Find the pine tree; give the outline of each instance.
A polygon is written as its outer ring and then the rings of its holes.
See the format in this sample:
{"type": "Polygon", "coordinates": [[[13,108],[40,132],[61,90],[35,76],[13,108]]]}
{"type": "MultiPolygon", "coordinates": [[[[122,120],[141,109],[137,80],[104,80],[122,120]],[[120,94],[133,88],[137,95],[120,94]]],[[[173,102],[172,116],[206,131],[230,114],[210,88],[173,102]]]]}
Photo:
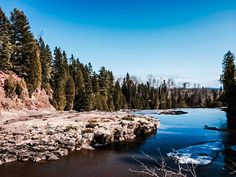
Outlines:
{"type": "Polygon", "coordinates": [[[109,82],[109,76],[108,72],[105,67],[101,67],[101,69],[99,71],[99,81],[100,91],[101,95],[105,97],[106,101],[108,96],[109,82]]]}
{"type": "Polygon", "coordinates": [[[29,67],[30,67],[29,72],[27,75],[26,80],[28,89],[30,94],[34,92],[35,89],[41,85],[42,78],[42,74],[40,58],[40,51],[36,42],[32,42],[34,43],[30,45],[31,50],[30,48],[28,54],[30,57],[30,63],[31,63],[29,67]]]}
{"type": "MultiPolygon", "coordinates": [[[[12,46],[8,39],[3,35],[0,35],[0,70],[6,71],[10,69],[11,69],[11,65],[10,58],[13,51],[12,48],[12,46]]],[[[0,34],[1,34],[1,30],[0,29],[0,34]]]]}
{"type": "Polygon", "coordinates": [[[86,109],[85,106],[85,88],[84,77],[82,72],[81,69],[78,71],[77,84],[77,93],[75,99],[75,109],[79,111],[84,111],[86,109]]]}
{"type": "Polygon", "coordinates": [[[132,106],[132,98],[134,98],[132,95],[133,82],[130,78],[129,73],[127,73],[126,76],[123,81],[122,86],[122,92],[126,99],[127,104],[128,108],[131,108],[132,106]]]}
{"type": "Polygon", "coordinates": [[[229,51],[225,54],[222,65],[223,67],[222,74],[220,78],[220,80],[223,85],[225,91],[228,92],[235,83],[235,67],[234,60],[235,58],[233,54],[229,51]]]}
{"type": "Polygon", "coordinates": [[[109,111],[109,108],[107,103],[108,99],[109,89],[109,76],[108,72],[105,67],[101,67],[101,69],[99,71],[99,83],[100,93],[101,103],[103,108],[104,109],[102,110],[109,111]]]}
{"type": "Polygon", "coordinates": [[[85,109],[85,101],[86,97],[85,88],[85,84],[83,72],[84,72],[84,65],[81,63],[80,63],[79,59],[75,59],[73,55],[72,55],[70,59],[69,71],[69,75],[73,78],[75,87],[75,92],[74,105],[74,109],[80,111],[84,111],[85,109]]]}
{"type": "Polygon", "coordinates": [[[115,109],[113,97],[114,89],[114,83],[113,85],[114,81],[114,77],[112,72],[110,71],[108,71],[108,78],[109,82],[108,89],[108,95],[107,104],[109,111],[114,111],[115,109]]]}
{"type": "Polygon", "coordinates": [[[11,64],[10,59],[13,52],[13,46],[10,41],[10,23],[5,14],[0,7],[0,70],[2,70],[6,71],[10,69],[11,68],[11,64]]]}
{"type": "Polygon", "coordinates": [[[51,89],[50,80],[51,82],[52,62],[52,54],[49,46],[45,44],[42,38],[43,37],[40,37],[38,43],[38,45],[40,49],[40,57],[42,72],[42,88],[44,88],[45,89],[47,93],[49,93],[51,89]]]}
{"type": "Polygon", "coordinates": [[[11,58],[13,69],[18,75],[24,77],[27,83],[30,93],[32,93],[41,83],[41,73],[40,52],[32,33],[31,34],[29,23],[27,18],[23,12],[15,8],[11,14],[11,24],[12,28],[11,35],[12,33],[11,40],[15,47],[14,52],[11,58]]]}
{"type": "Polygon", "coordinates": [[[227,111],[228,115],[232,115],[235,116],[236,114],[236,74],[234,61],[235,57],[229,50],[225,55],[222,63],[223,69],[222,74],[220,78],[221,83],[223,84],[225,101],[227,105],[227,111]]]}
{"type": "Polygon", "coordinates": [[[94,99],[93,97],[94,103],[94,109],[99,110],[103,110],[103,105],[102,107],[101,99],[100,90],[98,77],[96,73],[94,72],[93,71],[92,80],[92,87],[93,95],[94,99]]]}
{"type": "Polygon", "coordinates": [[[91,78],[92,71],[92,67],[90,63],[90,66],[86,65],[85,66],[83,72],[85,86],[86,90],[85,88],[85,94],[84,107],[86,111],[92,110],[94,107],[93,91],[91,78]]]}
{"type": "Polygon", "coordinates": [[[65,51],[63,51],[62,54],[63,70],[63,75],[64,73],[66,79],[67,78],[69,77],[69,69],[67,56],[65,51]]]}
{"type": "Polygon", "coordinates": [[[11,25],[9,20],[6,16],[2,9],[1,8],[0,6],[0,29],[4,30],[2,32],[8,36],[9,38],[11,34],[11,25]]]}
{"type": "Polygon", "coordinates": [[[120,87],[120,85],[118,81],[117,81],[114,88],[113,96],[114,106],[116,111],[121,110],[119,109],[125,108],[125,98],[120,87]]]}
{"type": "Polygon", "coordinates": [[[62,54],[61,49],[56,47],[54,51],[54,55],[53,72],[53,93],[53,101],[52,101],[55,108],[59,110],[64,110],[65,108],[66,103],[65,88],[66,80],[67,80],[66,76],[64,63],[62,54]]]}
{"type": "Polygon", "coordinates": [[[12,13],[11,11],[11,18],[12,30],[12,34],[11,38],[12,42],[15,46],[15,49],[11,59],[13,66],[13,70],[18,74],[21,76],[25,76],[28,71],[26,71],[27,67],[30,63],[28,60],[28,57],[26,60],[23,55],[25,42],[26,43],[27,43],[31,42],[27,40],[32,37],[32,33],[31,35],[30,30],[28,19],[27,21],[26,17],[23,12],[18,10],[19,9],[14,9],[12,13]]]}
{"type": "Polygon", "coordinates": [[[69,110],[68,111],[72,110],[74,106],[75,92],[75,87],[73,78],[70,76],[67,81],[65,90],[66,100],[66,105],[65,110],[69,110]]]}
{"type": "Polygon", "coordinates": [[[76,73],[77,67],[76,58],[75,60],[74,55],[71,55],[71,56],[69,60],[69,74],[73,79],[75,83],[76,80],[76,73]]]}
{"type": "Polygon", "coordinates": [[[94,94],[100,94],[100,91],[98,78],[97,74],[94,72],[93,71],[92,80],[92,90],[94,94]]]}

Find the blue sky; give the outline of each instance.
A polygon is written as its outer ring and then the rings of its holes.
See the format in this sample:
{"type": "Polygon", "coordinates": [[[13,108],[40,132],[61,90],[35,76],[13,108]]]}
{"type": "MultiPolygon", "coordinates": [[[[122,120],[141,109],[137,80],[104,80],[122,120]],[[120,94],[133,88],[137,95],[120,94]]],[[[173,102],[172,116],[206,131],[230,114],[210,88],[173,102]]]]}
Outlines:
{"type": "Polygon", "coordinates": [[[39,0],[35,1],[29,0],[1,0],[0,5],[9,17],[10,10],[16,7],[24,11],[29,19],[32,31],[36,37],[41,33],[46,41],[52,48],[59,46],[66,51],[68,55],[73,54],[85,63],[91,62],[96,71],[103,65],[114,72],[117,77],[125,75],[126,72],[144,79],[149,73],[162,78],[171,77],[175,79],[177,83],[183,81],[187,81],[199,83],[204,86],[212,87],[216,87],[220,86],[218,79],[221,72],[221,65],[224,54],[229,50],[236,54],[236,0],[65,0],[39,0]]]}

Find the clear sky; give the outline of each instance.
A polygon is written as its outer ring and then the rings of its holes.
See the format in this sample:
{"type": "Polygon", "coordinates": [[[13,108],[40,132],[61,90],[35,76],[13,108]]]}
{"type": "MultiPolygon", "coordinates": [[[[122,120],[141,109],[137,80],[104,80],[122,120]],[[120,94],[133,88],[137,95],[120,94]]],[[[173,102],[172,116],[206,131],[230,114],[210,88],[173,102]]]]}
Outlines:
{"type": "Polygon", "coordinates": [[[236,54],[236,0],[0,0],[0,5],[5,12],[9,16],[11,10],[16,7],[24,11],[29,19],[32,31],[36,37],[40,34],[42,34],[46,42],[53,48],[58,45],[70,55],[72,53],[84,63],[91,62],[95,70],[99,70],[100,66],[104,66],[108,69],[112,70],[117,77],[122,76],[127,72],[133,75],[144,78],[146,75],[151,74],[161,77],[170,77],[175,78],[176,82],[185,81],[197,82],[204,86],[213,87],[217,87],[220,85],[218,81],[221,70],[221,65],[224,54],[229,50],[236,54]]]}

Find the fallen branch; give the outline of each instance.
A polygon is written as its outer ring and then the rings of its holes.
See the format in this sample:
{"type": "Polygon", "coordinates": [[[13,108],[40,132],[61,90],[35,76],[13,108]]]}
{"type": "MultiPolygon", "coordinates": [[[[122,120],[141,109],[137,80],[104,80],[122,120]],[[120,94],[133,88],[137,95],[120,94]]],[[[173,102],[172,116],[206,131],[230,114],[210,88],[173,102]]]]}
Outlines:
{"type": "Polygon", "coordinates": [[[175,163],[177,163],[178,168],[176,169],[171,168],[173,167],[168,166],[165,160],[160,151],[159,150],[160,155],[160,159],[158,162],[158,160],[142,151],[142,153],[145,157],[149,159],[155,163],[155,166],[153,167],[148,166],[148,165],[134,157],[132,158],[141,166],[141,170],[137,170],[129,169],[129,171],[140,174],[145,175],[156,177],[173,177],[171,176],[178,177],[187,177],[188,175],[188,174],[192,177],[197,177],[196,171],[197,165],[191,164],[181,164],[176,160],[175,159],[175,163]]]}

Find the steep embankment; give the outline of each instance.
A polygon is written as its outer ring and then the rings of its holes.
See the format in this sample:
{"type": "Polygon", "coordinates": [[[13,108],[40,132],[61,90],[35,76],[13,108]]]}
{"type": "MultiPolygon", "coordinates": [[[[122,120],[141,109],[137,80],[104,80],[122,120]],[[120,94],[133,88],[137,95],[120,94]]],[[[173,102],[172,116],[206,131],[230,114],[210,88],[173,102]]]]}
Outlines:
{"type": "Polygon", "coordinates": [[[106,112],[100,112],[96,111],[80,113],[74,112],[55,112],[51,113],[46,113],[40,114],[40,112],[23,116],[12,116],[9,114],[0,119],[0,164],[15,161],[27,161],[29,160],[37,162],[43,160],[56,160],[62,156],[67,155],[70,151],[79,150],[83,148],[88,149],[92,149],[98,146],[104,146],[116,142],[131,141],[138,137],[143,137],[147,135],[154,134],[159,126],[160,125],[159,120],[148,117],[139,117],[122,112],[116,112],[112,113],[106,112]]]}
{"type": "Polygon", "coordinates": [[[24,80],[13,73],[10,74],[0,71],[0,116],[6,112],[20,111],[39,110],[50,110],[50,111],[54,110],[53,106],[51,105],[49,101],[50,95],[46,94],[46,90],[38,88],[33,92],[31,97],[29,97],[29,95],[28,90],[24,81],[24,80]],[[7,80],[11,80],[12,84],[11,82],[8,87],[9,87],[7,92],[4,87],[7,80]]]}

